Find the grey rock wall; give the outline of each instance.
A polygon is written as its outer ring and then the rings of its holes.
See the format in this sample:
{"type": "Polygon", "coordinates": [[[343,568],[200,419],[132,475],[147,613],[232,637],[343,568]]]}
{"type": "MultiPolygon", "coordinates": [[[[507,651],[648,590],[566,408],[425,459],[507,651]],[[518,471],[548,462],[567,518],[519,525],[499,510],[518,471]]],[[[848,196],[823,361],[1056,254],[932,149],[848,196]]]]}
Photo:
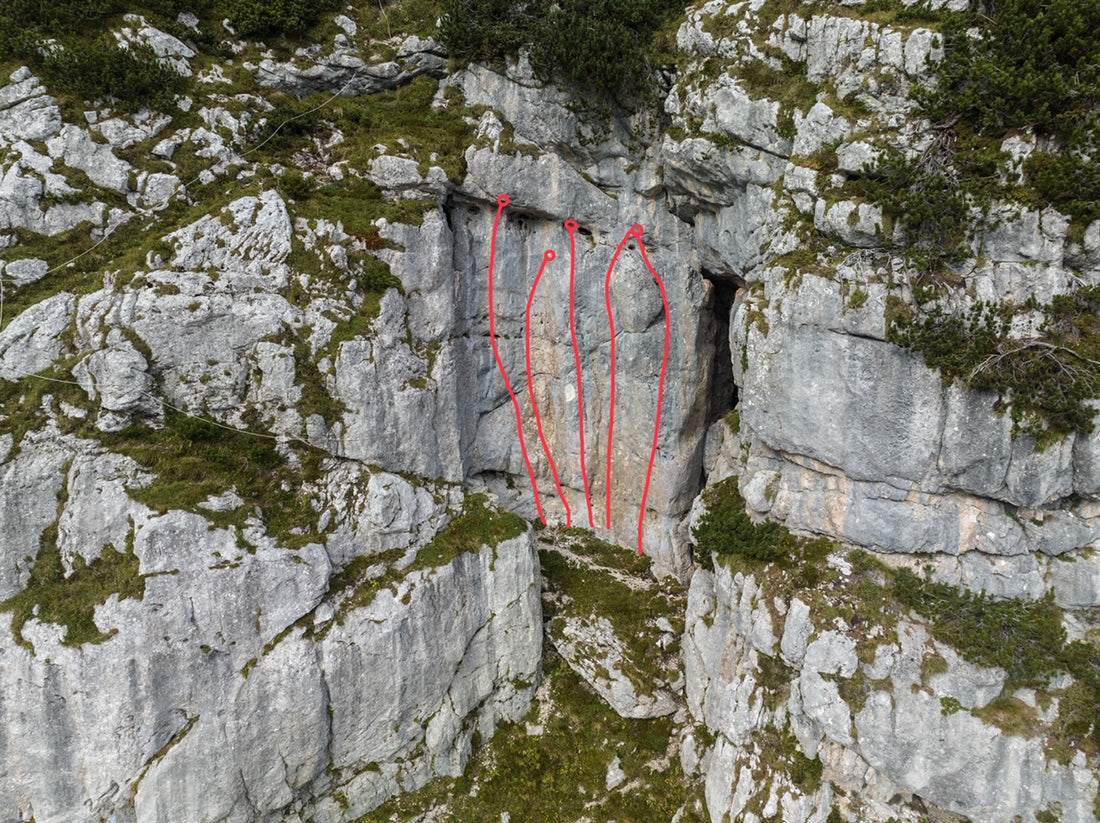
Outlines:
{"type": "MultiPolygon", "coordinates": [[[[878,150],[868,135],[885,134],[912,152],[928,144],[906,92],[941,54],[935,33],[803,8],[763,21],[770,4],[714,1],[692,7],[676,38],[682,61],[659,111],[602,119],[578,112],[565,92],[537,84],[525,57],[496,69],[472,65],[445,78],[479,113],[461,181],[390,146],[357,170],[330,156],[340,139],[294,160],[328,182],[363,175],[394,199],[425,199],[420,225],[375,221],[381,243],[354,236],[337,219],[293,217],[286,198],[267,182],[170,226],[158,224],[160,210],[215,182],[228,188],[284,170],[250,165],[247,135],[272,105],[259,93],[230,97],[220,64],[199,73],[203,94],[186,128],[163,115],[95,112],[72,124],[36,77],[19,68],[0,89],[0,236],[2,285],[44,295],[0,322],[0,381],[15,391],[0,440],[0,599],[25,590],[40,552],[56,550],[69,576],[112,549],[136,556],[146,589],[142,600],[109,597],[94,608],[102,643],[66,646],[63,627],[36,618],[0,639],[0,818],[49,820],[353,820],[393,795],[463,771],[475,736],[524,714],[537,678],[542,636],[535,551],[528,536],[406,574],[416,555],[461,507],[467,487],[490,490],[501,504],[533,519],[537,512],[509,397],[489,343],[488,262],[498,195],[509,194],[494,265],[497,343],[523,407],[523,431],[549,522],[566,522],[527,399],[524,329],[528,294],[547,248],[557,253],[532,304],[533,388],[575,525],[587,526],[586,479],[597,534],[634,549],[649,459],[667,320],[672,344],[643,543],[657,576],[693,577],[684,644],[684,691],[700,733],[683,747],[684,767],[704,780],[711,817],[824,822],[834,805],[854,820],[917,819],[897,796],[994,823],[1060,806],[1064,821],[1087,820],[1097,783],[1089,763],[1052,761],[1038,740],[1012,737],[974,715],[1000,693],[1003,674],[968,665],[910,618],[867,659],[848,627],[827,623],[817,602],[776,602],[764,578],[693,570],[690,536],[704,483],[735,474],[752,513],[877,553],[895,565],[931,564],[936,578],[1002,597],[1054,595],[1075,638],[1089,636],[1088,610],[1099,606],[1100,434],[1073,437],[1039,452],[984,395],[945,386],[920,358],[885,341],[886,301],[913,298],[905,259],[886,250],[888,223],[877,206],[828,194],[815,155],[835,155],[838,176],[857,175],[878,150]],[[315,541],[293,550],[229,487],[197,507],[156,510],[138,500],[156,473],[88,438],[161,425],[180,412],[270,436],[285,458],[306,444],[321,454],[321,468],[305,483],[315,541]],[[16,243],[20,230],[49,238],[78,227],[92,241],[139,226],[149,233],[141,257],[82,282],[16,243]],[[667,290],[669,313],[636,248],[625,249],[612,281],[619,364],[614,445],[608,446],[610,371],[604,276],[621,237],[635,223],[667,290]],[[773,101],[729,68],[755,58],[783,70],[780,52],[818,86],[814,101],[773,101]],[[579,221],[575,313],[583,373],[587,477],[582,476],[576,370],[571,335],[567,218],[579,221]],[[370,299],[355,284],[366,254],[384,261],[402,285],[370,299]],[[740,433],[712,422],[726,410],[714,389],[724,379],[738,385],[740,433]],[[378,594],[366,605],[335,583],[364,562],[378,594]],[[800,757],[820,760],[826,780],[816,786],[786,778],[800,757]],[[837,683],[861,677],[881,683],[859,707],[842,697],[837,683]],[[33,395],[30,375],[53,367],[55,394],[33,395]],[[926,679],[917,660],[927,653],[947,659],[948,671],[926,679]],[[731,363],[715,362],[719,334],[728,326],[731,363]],[[825,244],[813,267],[802,265],[809,236],[825,244]],[[787,691],[762,685],[781,660],[787,691]],[[193,180],[185,172],[190,155],[208,162],[193,180]],[[139,169],[138,146],[162,165],[139,169]],[[948,697],[968,711],[943,714],[948,697]]],[[[1100,227],[1071,238],[1065,216],[1003,203],[962,269],[974,299],[1045,299],[1100,280],[1100,227]]],[[[341,15],[334,39],[281,60],[243,61],[261,85],[293,94],[367,94],[449,71],[435,41],[403,36],[361,52],[355,22],[341,15]]],[[[603,679],[604,692],[624,715],[674,712],[680,683],[646,695],[622,678],[603,679]]],[[[556,627],[567,658],[594,640],[607,661],[619,655],[615,632],[584,615],[556,627]]],[[[119,36],[145,41],[186,75],[195,56],[184,43],[134,17],[119,36]]],[[[1027,134],[1004,147],[1021,159],[1036,148],[1027,134]]]]}
{"type": "MultiPolygon", "coordinates": [[[[288,808],[307,819],[339,821],[362,815],[396,792],[416,788],[434,776],[461,774],[476,732],[488,739],[500,719],[516,720],[527,710],[541,655],[537,560],[527,535],[407,574],[361,607],[343,605],[347,593],[330,589],[333,566],[319,543],[289,551],[259,533],[245,539],[187,511],[158,514],[128,498],[125,487],[149,482],[128,460],[70,442],[67,503],[61,513],[59,543],[63,558],[88,555],[91,546],[129,547],[138,559],[146,590],[140,600],[111,597],[95,608],[95,626],[111,636],[99,644],[64,645],[64,627],[29,619],[16,639],[4,615],[0,757],[5,762],[0,813],[5,819],[174,821],[281,820],[288,808]],[[331,799],[341,791],[346,807],[331,799]]],[[[378,524],[395,481],[380,474],[359,518],[378,524]]],[[[26,509],[44,491],[30,486],[10,500],[26,509]]]]}
{"type": "MultiPolygon", "coordinates": [[[[767,581],[719,565],[715,572],[696,571],[689,595],[684,650],[688,705],[694,717],[716,738],[708,747],[693,739],[691,760],[706,782],[707,806],[712,819],[763,820],[781,810],[783,821],[823,821],[835,806],[852,818],[866,821],[915,820],[934,809],[984,821],[1032,820],[1057,808],[1063,821],[1091,821],[1098,781],[1083,752],[1064,763],[1049,754],[1042,735],[1019,735],[990,722],[981,710],[1002,694],[1005,672],[969,664],[954,650],[932,638],[927,625],[916,619],[902,618],[890,636],[867,637],[862,630],[820,613],[828,610],[828,599],[815,601],[813,608],[797,597],[778,597],[767,581]],[[800,783],[792,763],[800,756],[822,761],[822,778],[817,788],[800,783]],[[762,740],[787,739],[784,755],[768,749],[762,740]],[[855,699],[844,683],[858,683],[855,699]]],[[[1013,694],[1018,711],[1034,711],[1033,728],[1043,728],[1057,717],[1059,697],[1037,703],[1035,692],[1021,689],[1013,694]]]]}

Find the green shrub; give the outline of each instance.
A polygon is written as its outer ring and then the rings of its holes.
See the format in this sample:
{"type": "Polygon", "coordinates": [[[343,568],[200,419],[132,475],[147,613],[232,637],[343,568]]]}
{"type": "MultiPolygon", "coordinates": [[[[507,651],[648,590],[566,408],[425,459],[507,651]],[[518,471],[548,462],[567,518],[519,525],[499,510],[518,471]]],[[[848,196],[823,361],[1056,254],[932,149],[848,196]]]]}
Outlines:
{"type": "Polygon", "coordinates": [[[626,102],[640,94],[654,73],[654,38],[661,26],[684,7],[680,0],[562,0],[553,4],[544,0],[448,0],[442,20],[441,38],[451,54],[462,59],[491,63],[500,61],[529,44],[533,69],[542,81],[557,80],[598,99],[626,102]]]}
{"type": "Polygon", "coordinates": [[[177,0],[146,0],[137,4],[122,0],[7,0],[0,9],[0,59],[11,58],[23,61],[42,76],[53,91],[78,97],[86,102],[108,97],[121,109],[134,109],[144,106],[164,109],[186,88],[187,81],[168,66],[160,63],[149,48],[137,45],[121,49],[106,29],[120,25],[123,13],[134,12],[149,14],[166,28],[180,11],[204,11],[207,3],[203,0],[194,3],[177,0]],[[41,45],[49,39],[57,44],[45,50],[41,45]]]}
{"type": "Polygon", "coordinates": [[[1036,151],[1024,163],[1025,181],[1037,198],[1040,206],[1049,204],[1079,223],[1086,224],[1100,218],[1100,166],[1094,161],[1087,161],[1078,156],[1036,151]]]}
{"type": "Polygon", "coordinates": [[[607,99],[625,101],[640,93],[655,71],[652,54],[653,39],[661,25],[674,14],[682,12],[684,4],[676,0],[562,0],[553,6],[532,44],[532,65],[540,77],[558,79],[583,92],[607,99]]]}
{"type": "Polygon", "coordinates": [[[0,57],[13,55],[25,58],[34,55],[37,42],[46,38],[92,30],[101,30],[100,25],[110,18],[125,13],[128,4],[123,0],[6,0],[0,11],[0,57]]]}
{"type": "Polygon", "coordinates": [[[736,477],[730,477],[708,489],[703,495],[709,509],[693,530],[697,561],[705,567],[712,567],[714,555],[732,555],[758,562],[769,562],[787,556],[792,548],[793,538],[782,526],[771,521],[754,523],[746,512],[745,502],[738,489],[736,477]]]}
{"type": "Polygon", "coordinates": [[[982,134],[1001,138],[1009,129],[1030,127],[1075,144],[1095,129],[1095,112],[1100,101],[1100,18],[1100,3],[1077,0],[1001,0],[970,5],[985,6],[968,13],[951,16],[943,28],[945,59],[936,67],[937,86],[916,93],[927,112],[937,121],[964,120],[982,134]],[[968,31],[975,26],[981,34],[975,38],[968,31]]]}
{"type": "Polygon", "coordinates": [[[1002,172],[1010,156],[995,144],[961,127],[939,132],[936,140],[921,156],[909,157],[894,147],[883,150],[875,167],[864,176],[847,183],[843,189],[848,195],[863,196],[880,204],[886,216],[900,223],[903,229],[902,246],[923,275],[941,274],[947,267],[971,255],[970,238],[983,221],[974,214],[983,214],[994,201],[1010,194],[1002,172]]]}
{"type": "Polygon", "coordinates": [[[306,176],[296,169],[288,169],[282,176],[278,187],[286,197],[295,201],[308,199],[316,185],[314,179],[306,176]]]}
{"type": "Polygon", "coordinates": [[[262,149],[265,157],[293,151],[308,144],[308,138],[316,133],[323,123],[315,100],[304,101],[288,97],[279,98],[275,106],[253,130],[249,136],[250,141],[254,141],[256,150],[262,149]]]}
{"type": "MultiPolygon", "coordinates": [[[[1067,643],[1061,610],[1054,605],[1052,592],[1040,600],[1018,599],[996,600],[984,593],[978,594],[918,577],[907,569],[897,569],[890,576],[892,593],[904,604],[929,620],[935,638],[953,647],[963,658],[978,665],[1000,667],[1007,672],[1009,689],[1025,686],[1043,687],[1057,672],[1068,672],[1075,681],[1060,698],[1059,713],[1049,745],[1055,753],[1066,759],[1078,748],[1094,754],[1100,752],[1100,648],[1084,640],[1067,643]]],[[[990,715],[1000,714],[1002,726],[1008,720],[1019,734],[1026,719],[1002,711],[1010,706],[1007,698],[991,708],[990,715]]]]}
{"type": "Polygon", "coordinates": [[[1081,641],[1075,641],[1065,646],[1060,655],[1060,663],[1076,680],[1061,699],[1055,731],[1063,743],[1075,748],[1091,748],[1094,755],[1100,751],[1100,650],[1094,645],[1081,641]]]}
{"type": "Polygon", "coordinates": [[[1074,433],[1087,434],[1093,430],[1095,412],[1089,402],[1100,394],[1100,287],[1093,286],[1055,297],[1049,305],[1042,307],[1045,317],[1037,340],[1019,340],[1009,337],[1010,319],[1016,307],[1010,304],[994,305],[977,302],[961,318],[936,307],[918,319],[896,312],[888,326],[888,340],[922,354],[929,367],[938,368],[945,383],[957,382],[971,389],[997,392],[1001,397],[1001,408],[1008,408],[1016,431],[1034,436],[1041,448],[1074,433]]]}
{"type": "Polygon", "coordinates": [[[1018,686],[1042,686],[1058,668],[1058,658],[1066,639],[1060,611],[1054,604],[1052,594],[1039,600],[996,600],[982,592],[978,594],[918,577],[907,569],[897,569],[893,576],[893,592],[899,600],[930,621],[934,636],[953,647],[966,659],[979,665],[1005,669],[1011,683],[1018,686]]]}
{"type": "Polygon", "coordinates": [[[227,18],[239,37],[249,38],[259,35],[301,34],[316,22],[321,12],[338,8],[339,4],[333,0],[227,0],[227,18]]]}
{"type": "Polygon", "coordinates": [[[934,68],[935,83],[912,89],[911,96],[934,125],[935,142],[919,157],[911,158],[894,149],[885,150],[868,180],[854,181],[851,188],[879,202],[888,216],[902,224],[907,252],[925,276],[935,276],[971,253],[970,240],[991,201],[1018,197],[1039,208],[1052,204],[1074,219],[1086,222],[1100,217],[1100,172],[1089,158],[1097,144],[1097,112],[1100,108],[1100,39],[1094,35],[1100,26],[1100,3],[1075,0],[1002,0],[972,4],[971,12],[943,14],[943,58],[934,68]],[[1015,186],[1016,173],[999,144],[1011,130],[1030,129],[1054,139],[1058,151],[1037,153],[1024,164],[1024,187],[1015,186]]]}
{"type": "Polygon", "coordinates": [[[159,62],[150,48],[132,43],[127,49],[119,47],[111,37],[89,42],[78,42],[68,47],[52,51],[42,60],[41,71],[44,79],[51,88],[74,95],[86,101],[107,98],[123,109],[135,109],[145,106],[156,109],[166,109],[186,87],[186,79],[169,66],[159,62]]]}
{"type": "Polygon", "coordinates": [[[516,54],[520,48],[531,42],[550,5],[544,0],[525,2],[514,0],[447,0],[441,22],[441,39],[451,55],[468,61],[495,63],[507,56],[516,54]]]}

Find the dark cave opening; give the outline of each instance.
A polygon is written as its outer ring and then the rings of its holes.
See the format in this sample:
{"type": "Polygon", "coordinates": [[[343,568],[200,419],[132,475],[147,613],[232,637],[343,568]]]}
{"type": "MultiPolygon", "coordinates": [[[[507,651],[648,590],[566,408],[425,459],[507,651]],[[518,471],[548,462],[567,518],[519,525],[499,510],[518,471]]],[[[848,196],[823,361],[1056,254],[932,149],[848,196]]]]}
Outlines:
{"type": "Polygon", "coordinates": [[[721,418],[738,405],[738,387],[734,380],[732,356],[729,339],[730,317],[738,291],[746,285],[741,278],[730,275],[717,275],[705,271],[701,274],[713,287],[713,297],[711,304],[714,320],[714,340],[715,344],[711,375],[707,419],[708,426],[721,418]]]}

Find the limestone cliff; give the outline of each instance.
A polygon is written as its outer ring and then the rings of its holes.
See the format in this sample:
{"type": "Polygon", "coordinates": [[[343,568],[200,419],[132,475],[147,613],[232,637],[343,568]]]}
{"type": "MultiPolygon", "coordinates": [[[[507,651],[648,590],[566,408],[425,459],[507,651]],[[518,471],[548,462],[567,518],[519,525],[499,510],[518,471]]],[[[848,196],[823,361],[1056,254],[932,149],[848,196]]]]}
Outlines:
{"type": "MultiPolygon", "coordinates": [[[[155,9],[110,19],[117,39],[184,79],[169,103],[151,108],[73,99],[16,62],[0,87],[0,788],[0,821],[351,821],[375,812],[407,820],[481,814],[453,796],[472,760],[486,811],[534,820],[512,797],[493,807],[494,752],[519,752],[533,770],[578,677],[615,711],[589,723],[610,742],[590,744],[606,793],[561,779],[583,810],[644,819],[1084,821],[1096,816],[1098,751],[1087,718],[1098,711],[1086,672],[1100,606],[1099,432],[1088,427],[1051,439],[1005,412],[1023,397],[951,382],[896,331],[928,310],[929,285],[903,224],[867,187],[876,163],[893,151],[925,157],[934,131],[910,92],[931,84],[944,50],[940,22],[967,2],[696,2],[665,33],[675,49],[645,106],[599,111],[539,77],[525,51],[495,64],[448,62],[432,3],[359,4],[319,15],[305,41],[237,34],[231,20],[155,9]],[[980,657],[938,626],[929,595],[1043,618],[1049,654],[1027,671],[980,657]],[[707,545],[700,534],[748,511],[788,553],[750,557],[707,545]],[[642,718],[664,736],[640,764],[619,719],[642,718]],[[541,497],[536,503],[496,345],[521,405],[521,425],[541,497]],[[614,306],[617,357],[614,441],[609,450],[611,346],[606,299],[614,306]],[[651,481],[648,476],[667,325],[672,332],[651,481]],[[606,296],[604,275],[633,224],[666,293],[645,265],[636,237],[623,247],[606,296]],[[647,560],[633,566],[602,541],[633,550],[641,523],[647,560]],[[578,223],[573,287],[566,220],[578,223]],[[527,345],[542,428],[529,404],[527,345]],[[546,249],[557,253],[531,296],[546,249]]],[[[933,296],[960,317],[981,301],[1020,307],[1005,340],[1040,341],[1044,306],[1100,282],[1100,225],[1010,195],[992,202],[940,279],[965,285],[933,296]]],[[[1002,146],[1020,163],[1050,146],[1024,130],[1002,146]]]]}

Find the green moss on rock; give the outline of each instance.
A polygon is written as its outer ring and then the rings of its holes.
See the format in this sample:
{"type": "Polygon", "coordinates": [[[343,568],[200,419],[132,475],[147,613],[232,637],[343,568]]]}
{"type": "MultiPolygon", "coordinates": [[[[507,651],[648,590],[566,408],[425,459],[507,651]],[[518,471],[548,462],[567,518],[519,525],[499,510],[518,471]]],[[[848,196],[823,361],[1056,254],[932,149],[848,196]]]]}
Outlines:
{"type": "Polygon", "coordinates": [[[66,627],[62,643],[72,646],[105,641],[118,631],[103,632],[95,624],[95,608],[116,594],[119,599],[143,599],[146,582],[139,569],[139,562],[131,545],[120,551],[114,547],[105,547],[99,557],[89,563],[80,556],[73,557],[71,572],[66,573],[57,541],[57,523],[46,529],[42,537],[40,550],[32,568],[29,582],[24,590],[0,604],[0,610],[12,613],[12,630],[17,642],[29,648],[30,644],[22,633],[28,620],[33,619],[66,627]]]}

